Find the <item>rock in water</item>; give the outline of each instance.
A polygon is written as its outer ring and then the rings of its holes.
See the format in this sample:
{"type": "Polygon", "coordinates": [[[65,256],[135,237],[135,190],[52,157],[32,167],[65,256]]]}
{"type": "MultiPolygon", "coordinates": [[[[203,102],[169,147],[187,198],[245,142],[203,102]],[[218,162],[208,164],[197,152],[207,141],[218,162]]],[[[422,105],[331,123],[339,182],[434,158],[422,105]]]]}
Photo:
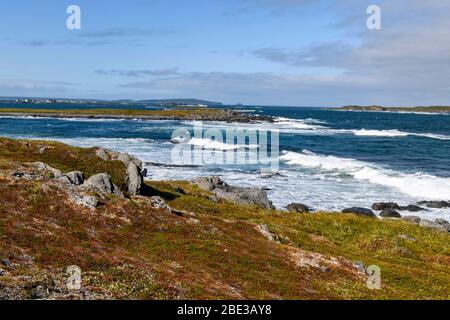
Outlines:
{"type": "Polygon", "coordinates": [[[381,217],[397,218],[401,218],[401,217],[400,213],[395,210],[391,209],[384,209],[380,214],[381,217]]]}
{"type": "Polygon", "coordinates": [[[238,204],[247,205],[252,205],[257,206],[261,208],[268,209],[275,209],[271,201],[268,199],[266,191],[261,189],[255,188],[244,188],[232,186],[229,185],[219,178],[221,177],[213,176],[215,177],[207,177],[199,178],[193,181],[202,189],[213,193],[217,198],[221,198],[238,204]]]}
{"type": "Polygon", "coordinates": [[[403,211],[418,212],[423,211],[427,211],[427,210],[416,205],[407,205],[409,206],[404,206],[400,207],[400,210],[403,211]]]}
{"type": "Polygon", "coordinates": [[[381,202],[383,203],[375,203],[372,205],[372,209],[378,211],[382,211],[386,209],[399,210],[400,210],[400,206],[396,203],[391,202],[385,203],[381,202]]]}
{"type": "Polygon", "coordinates": [[[291,203],[293,204],[289,204],[286,208],[287,208],[289,212],[296,213],[309,213],[310,211],[309,207],[303,204],[299,203],[291,203]]]}
{"type": "Polygon", "coordinates": [[[417,204],[428,206],[426,207],[431,208],[438,208],[436,209],[443,208],[450,208],[450,202],[446,201],[422,201],[417,204]]]}
{"type": "Polygon", "coordinates": [[[349,208],[342,210],[342,213],[348,213],[365,216],[370,217],[376,217],[376,216],[372,210],[366,208],[356,207],[351,207],[353,208],[349,208]]]}
{"type": "Polygon", "coordinates": [[[106,173],[100,173],[89,178],[83,185],[87,191],[91,191],[96,193],[100,196],[104,197],[111,194],[117,196],[124,197],[123,193],[120,190],[117,186],[113,184],[110,176],[106,173]]]}

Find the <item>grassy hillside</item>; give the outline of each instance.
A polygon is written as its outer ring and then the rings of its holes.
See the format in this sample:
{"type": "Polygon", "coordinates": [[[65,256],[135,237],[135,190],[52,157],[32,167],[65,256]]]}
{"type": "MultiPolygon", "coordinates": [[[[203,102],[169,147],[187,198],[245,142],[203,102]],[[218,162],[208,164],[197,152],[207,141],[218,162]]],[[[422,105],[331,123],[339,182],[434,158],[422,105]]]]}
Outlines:
{"type": "Polygon", "coordinates": [[[123,176],[121,163],[95,158],[95,149],[74,148],[59,143],[19,141],[0,138],[0,269],[4,270],[0,278],[0,298],[45,298],[74,299],[83,298],[150,299],[392,299],[450,299],[450,266],[449,235],[397,220],[380,220],[333,213],[295,214],[236,205],[226,201],[215,202],[210,194],[187,182],[148,182],[147,195],[160,195],[176,211],[170,212],[153,208],[145,196],[126,198],[111,197],[101,200],[101,205],[94,210],[79,207],[68,201],[68,193],[50,178],[33,181],[15,178],[10,174],[28,162],[43,161],[62,171],[83,170],[87,176],[100,172],[109,172],[119,184],[123,176]],[[369,290],[366,286],[366,275],[352,264],[358,261],[380,266],[382,274],[382,290],[369,290]],[[70,292],[65,288],[66,267],[77,264],[82,270],[82,291],[70,292]],[[269,235],[259,232],[266,225],[269,235]],[[43,288],[48,294],[40,294],[43,288]]]}

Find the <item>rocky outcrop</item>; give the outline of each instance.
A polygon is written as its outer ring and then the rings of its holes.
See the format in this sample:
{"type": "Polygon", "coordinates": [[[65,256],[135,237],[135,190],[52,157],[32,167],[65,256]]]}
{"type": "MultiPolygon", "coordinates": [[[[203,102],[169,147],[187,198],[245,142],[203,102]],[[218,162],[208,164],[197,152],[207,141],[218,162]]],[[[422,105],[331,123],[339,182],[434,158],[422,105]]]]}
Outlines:
{"type": "Polygon", "coordinates": [[[128,194],[133,195],[137,195],[141,194],[144,178],[146,175],[146,170],[143,170],[143,166],[142,161],[127,153],[123,153],[115,152],[107,149],[99,148],[96,151],[96,155],[103,160],[116,161],[120,161],[125,165],[126,169],[126,174],[127,190],[128,194]]]}
{"type": "Polygon", "coordinates": [[[238,204],[247,205],[253,205],[265,209],[275,209],[275,208],[271,201],[268,199],[267,192],[264,190],[256,188],[244,188],[232,186],[229,185],[219,177],[215,176],[213,177],[207,177],[199,178],[193,181],[202,189],[211,192],[218,198],[227,200],[238,204]]]}
{"type": "Polygon", "coordinates": [[[303,204],[299,203],[291,203],[286,207],[289,212],[296,213],[308,213],[310,212],[310,208],[307,206],[303,204]]]}
{"type": "Polygon", "coordinates": [[[82,185],[84,181],[84,175],[82,172],[78,171],[74,171],[66,174],[64,174],[57,178],[59,180],[66,183],[73,185],[82,185]]]}
{"type": "Polygon", "coordinates": [[[111,177],[106,173],[101,173],[95,175],[91,177],[83,183],[83,188],[87,191],[95,192],[97,194],[101,197],[105,197],[109,195],[115,195],[120,197],[124,197],[124,195],[120,189],[116,185],[112,183],[111,177]]]}
{"type": "Polygon", "coordinates": [[[98,200],[95,196],[87,195],[82,194],[77,192],[70,192],[69,195],[69,199],[75,204],[92,210],[96,208],[98,205],[98,200]]]}
{"type": "Polygon", "coordinates": [[[143,176],[141,173],[141,169],[133,162],[129,162],[127,169],[127,178],[126,180],[128,189],[128,193],[131,195],[137,195],[141,193],[141,191],[143,183],[143,176]]]}
{"type": "Polygon", "coordinates": [[[35,162],[31,165],[37,170],[44,173],[50,173],[54,177],[58,177],[61,175],[61,171],[50,166],[42,162],[35,162]]]}
{"type": "Polygon", "coordinates": [[[74,185],[82,185],[84,182],[84,175],[82,172],[78,171],[75,171],[64,174],[69,178],[70,182],[74,185]]]}
{"type": "Polygon", "coordinates": [[[388,218],[401,218],[401,214],[395,210],[393,209],[384,209],[380,214],[381,217],[388,218]]]}
{"type": "Polygon", "coordinates": [[[278,242],[279,240],[278,236],[270,231],[267,225],[263,224],[260,224],[255,226],[255,230],[265,237],[268,240],[272,242],[278,242]]]}
{"type": "Polygon", "coordinates": [[[351,207],[353,208],[349,208],[342,210],[342,213],[349,213],[363,216],[370,217],[376,217],[376,216],[372,210],[366,208],[356,207],[351,207]]]}

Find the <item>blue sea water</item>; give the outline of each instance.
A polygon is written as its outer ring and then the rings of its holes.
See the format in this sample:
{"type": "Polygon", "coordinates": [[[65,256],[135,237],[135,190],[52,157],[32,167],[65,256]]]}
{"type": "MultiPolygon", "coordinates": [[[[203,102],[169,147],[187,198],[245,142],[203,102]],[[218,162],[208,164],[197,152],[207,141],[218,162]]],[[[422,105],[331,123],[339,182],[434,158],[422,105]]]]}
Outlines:
{"type": "MultiPolygon", "coordinates": [[[[280,138],[279,174],[268,174],[259,165],[234,165],[206,164],[198,166],[172,166],[171,152],[175,145],[169,142],[173,131],[180,128],[192,129],[193,123],[184,121],[148,121],[128,120],[21,118],[0,117],[0,135],[8,137],[58,140],[75,146],[101,146],[133,154],[142,159],[149,171],[151,179],[191,179],[199,176],[218,175],[231,184],[264,187],[270,190],[268,194],[277,207],[282,208],[292,202],[302,202],[318,210],[340,210],[349,206],[359,206],[370,207],[374,201],[394,201],[403,205],[412,204],[422,200],[450,200],[450,115],[442,114],[364,112],[349,112],[310,108],[276,107],[257,107],[241,106],[246,112],[275,116],[276,123],[243,124],[211,122],[202,124],[204,128],[226,129],[231,128],[278,130],[280,138]]],[[[419,214],[428,218],[450,218],[450,209],[441,209],[419,214]]],[[[214,147],[228,151],[228,146],[204,140],[194,142],[206,149],[214,147]]]]}

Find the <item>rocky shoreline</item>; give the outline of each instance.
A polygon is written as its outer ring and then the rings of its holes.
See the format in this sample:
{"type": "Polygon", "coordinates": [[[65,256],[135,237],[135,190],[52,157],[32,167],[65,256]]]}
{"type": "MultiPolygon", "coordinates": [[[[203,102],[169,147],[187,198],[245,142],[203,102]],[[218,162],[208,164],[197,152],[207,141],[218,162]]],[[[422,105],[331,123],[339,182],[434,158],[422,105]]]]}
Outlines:
{"type": "MultiPolygon", "coordinates": [[[[14,179],[41,180],[51,177],[53,184],[68,191],[70,199],[76,204],[92,210],[96,208],[102,200],[110,196],[117,196],[123,198],[133,196],[147,196],[144,180],[147,175],[147,170],[143,168],[142,161],[126,153],[121,153],[102,148],[96,148],[95,155],[102,161],[120,161],[125,167],[125,187],[121,189],[113,183],[111,176],[107,173],[98,173],[86,179],[84,172],[76,171],[64,173],[42,162],[34,162],[13,171],[11,175],[14,179]]],[[[402,216],[398,211],[418,212],[438,208],[450,208],[450,201],[422,201],[415,204],[404,206],[391,202],[384,202],[374,203],[371,208],[357,207],[345,208],[340,212],[346,214],[353,214],[370,218],[393,219],[401,219],[423,227],[445,232],[450,232],[450,223],[443,219],[427,220],[415,215],[402,216]],[[379,212],[378,216],[375,212],[379,212]]],[[[239,205],[252,206],[267,210],[277,210],[269,199],[266,190],[257,188],[245,188],[230,185],[217,176],[195,178],[191,183],[197,185],[200,189],[211,193],[209,200],[216,202],[221,200],[225,200],[239,205]]],[[[291,203],[286,207],[287,211],[292,213],[307,214],[312,213],[313,209],[303,203],[291,203]]],[[[149,196],[148,201],[155,207],[171,210],[160,197],[149,196]]]]}
{"type": "MultiPolygon", "coordinates": [[[[353,214],[373,218],[377,217],[376,211],[380,212],[378,217],[382,219],[400,219],[419,225],[419,226],[436,230],[450,233],[450,223],[444,219],[438,218],[433,221],[428,219],[423,219],[415,215],[410,215],[402,216],[399,211],[417,212],[429,210],[425,208],[433,209],[450,208],[450,201],[421,201],[416,204],[401,206],[396,203],[390,202],[384,202],[374,203],[371,208],[357,207],[346,208],[341,211],[342,213],[353,214]]],[[[299,203],[292,203],[286,207],[289,212],[298,213],[310,213],[311,209],[307,205],[299,203]]]]}

